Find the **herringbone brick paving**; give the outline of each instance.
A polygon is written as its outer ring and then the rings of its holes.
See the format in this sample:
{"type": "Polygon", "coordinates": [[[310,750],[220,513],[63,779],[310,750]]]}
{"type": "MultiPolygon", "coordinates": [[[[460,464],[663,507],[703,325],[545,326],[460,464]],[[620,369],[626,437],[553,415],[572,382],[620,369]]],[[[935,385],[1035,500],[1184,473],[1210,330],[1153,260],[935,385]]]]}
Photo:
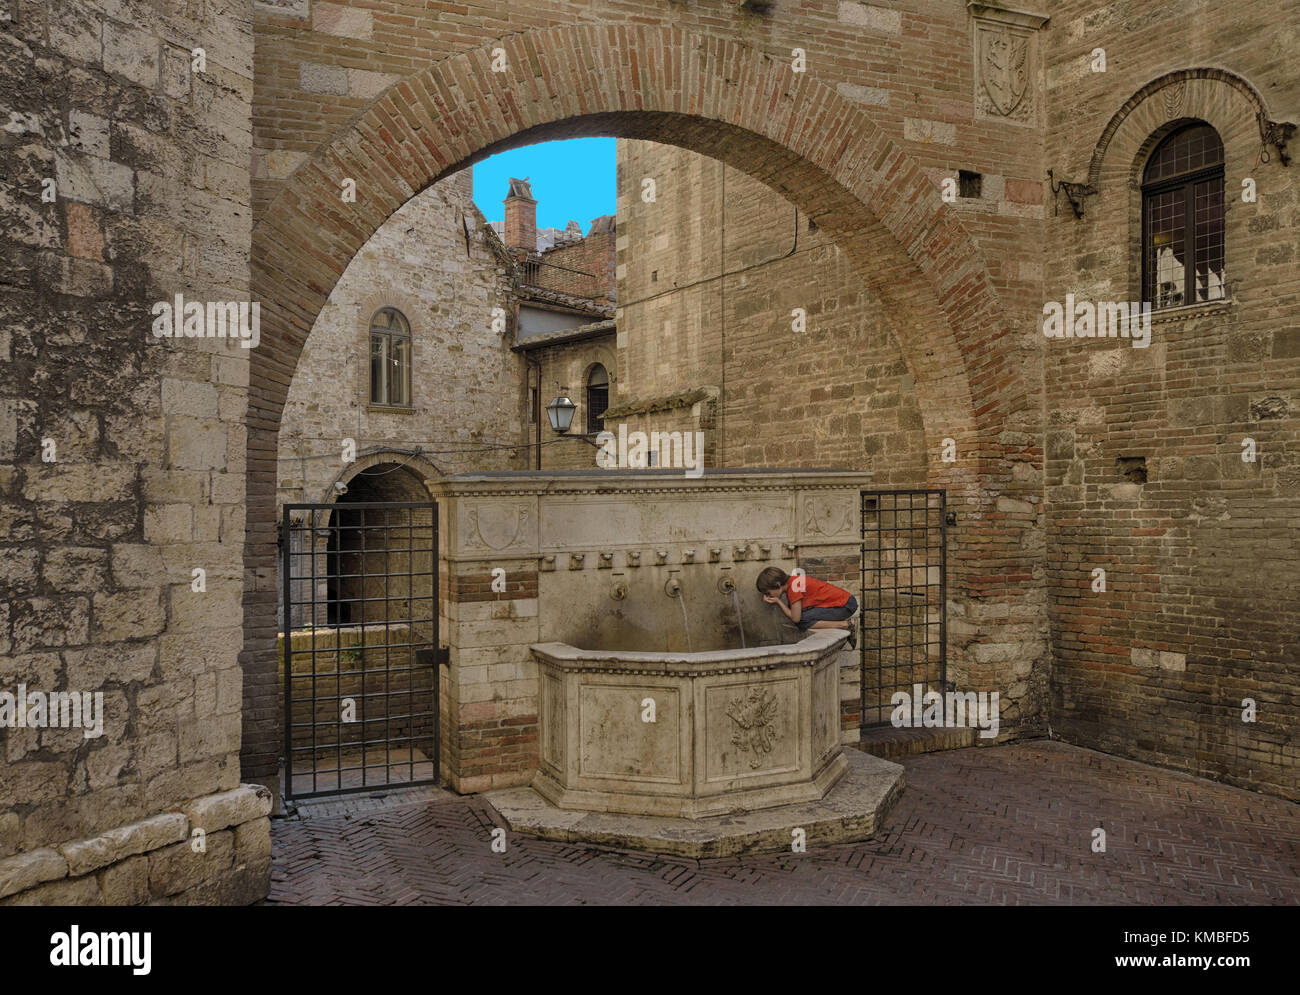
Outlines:
{"type": "Polygon", "coordinates": [[[1221,905],[1300,904],[1300,805],[1059,743],[1038,742],[906,757],[907,790],[879,836],[864,843],[814,847],[810,851],[697,861],[656,855],[599,850],[511,835],[504,855],[490,851],[494,815],[483,799],[455,797],[345,816],[277,821],[273,827],[274,867],[269,903],[337,905],[630,904],[1060,904],[1221,905]],[[1095,828],[1106,830],[1106,852],[1091,851],[1095,828]]]}

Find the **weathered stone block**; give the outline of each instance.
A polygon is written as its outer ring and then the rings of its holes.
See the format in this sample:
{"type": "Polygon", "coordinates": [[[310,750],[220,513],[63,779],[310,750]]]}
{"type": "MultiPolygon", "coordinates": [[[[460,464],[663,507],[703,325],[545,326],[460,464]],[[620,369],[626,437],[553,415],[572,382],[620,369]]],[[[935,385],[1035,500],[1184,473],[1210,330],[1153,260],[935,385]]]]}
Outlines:
{"type": "Polygon", "coordinates": [[[47,883],[26,891],[12,895],[0,902],[3,906],[98,906],[103,904],[99,883],[96,875],[47,883]]]}
{"type": "Polygon", "coordinates": [[[158,37],[144,34],[135,26],[121,26],[112,21],[105,21],[103,31],[103,64],[107,71],[120,74],[149,89],[156,88],[159,80],[160,44],[158,37]]]}
{"type": "Polygon", "coordinates": [[[308,63],[302,63],[299,67],[299,78],[302,89],[307,92],[341,95],[348,93],[349,78],[347,70],[336,66],[308,63]]]}
{"type": "Polygon", "coordinates": [[[110,642],[154,635],[162,632],[166,624],[161,591],[145,589],[121,594],[96,594],[93,599],[95,619],[95,638],[110,642]]]}
{"type": "Polygon", "coordinates": [[[105,869],[97,876],[104,905],[123,906],[143,905],[149,899],[148,876],[148,857],[143,855],[136,855],[105,869]]]}
{"type": "Polygon", "coordinates": [[[269,790],[260,785],[242,785],[235,790],[194,800],[182,809],[189,817],[194,825],[210,832],[264,817],[270,814],[272,800],[269,790]]]}
{"type": "Polygon", "coordinates": [[[47,554],[42,573],[48,589],[66,592],[75,592],[101,590],[105,585],[108,552],[98,547],[83,547],[67,546],[53,549],[47,554]]]}
{"type": "Polygon", "coordinates": [[[87,642],[89,630],[89,600],[81,597],[60,598],[36,598],[12,603],[12,637],[14,646],[21,650],[41,646],[75,646],[87,642]]]}
{"type": "Polygon", "coordinates": [[[32,888],[39,884],[65,877],[68,873],[68,863],[56,850],[48,848],[42,848],[0,860],[0,898],[32,888]]]}
{"type": "Polygon", "coordinates": [[[899,34],[901,30],[902,11],[852,0],[839,0],[837,15],[840,22],[861,27],[873,32],[888,34],[899,34]]]}
{"type": "Polygon", "coordinates": [[[206,832],[204,839],[205,852],[195,852],[193,839],[149,853],[149,891],[155,897],[172,896],[192,888],[204,881],[216,877],[231,867],[233,852],[233,833],[229,831],[206,832]]]}
{"type": "Polygon", "coordinates": [[[66,859],[72,875],[78,876],[132,856],[161,848],[186,838],[188,826],[187,818],[179,813],[167,813],[114,829],[95,837],[63,844],[58,849],[66,859]]]}

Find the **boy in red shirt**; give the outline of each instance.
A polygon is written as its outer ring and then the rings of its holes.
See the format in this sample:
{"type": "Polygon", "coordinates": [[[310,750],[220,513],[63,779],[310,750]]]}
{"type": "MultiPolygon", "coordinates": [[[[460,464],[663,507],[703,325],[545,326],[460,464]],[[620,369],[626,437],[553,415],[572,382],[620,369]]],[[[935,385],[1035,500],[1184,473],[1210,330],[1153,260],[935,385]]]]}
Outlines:
{"type": "Polygon", "coordinates": [[[849,620],[858,609],[856,598],[849,592],[832,584],[799,573],[792,577],[776,567],[766,567],[757,577],[757,587],[765,602],[777,605],[802,632],[812,628],[848,629],[850,648],[857,648],[856,631],[849,620]],[[781,594],[785,594],[789,607],[781,601],[781,594]]]}

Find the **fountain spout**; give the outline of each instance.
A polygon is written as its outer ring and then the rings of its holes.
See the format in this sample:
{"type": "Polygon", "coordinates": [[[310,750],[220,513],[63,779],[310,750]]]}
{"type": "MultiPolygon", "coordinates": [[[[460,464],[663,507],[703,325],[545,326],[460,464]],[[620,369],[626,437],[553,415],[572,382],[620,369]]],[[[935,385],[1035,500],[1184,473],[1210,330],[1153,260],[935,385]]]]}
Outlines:
{"type": "Polygon", "coordinates": [[[672,598],[677,598],[681,596],[681,586],[677,578],[673,577],[666,582],[664,588],[666,595],[672,598]]]}
{"type": "Polygon", "coordinates": [[[737,590],[733,579],[730,575],[725,575],[719,579],[718,586],[719,593],[725,595],[732,594],[737,590]]]}

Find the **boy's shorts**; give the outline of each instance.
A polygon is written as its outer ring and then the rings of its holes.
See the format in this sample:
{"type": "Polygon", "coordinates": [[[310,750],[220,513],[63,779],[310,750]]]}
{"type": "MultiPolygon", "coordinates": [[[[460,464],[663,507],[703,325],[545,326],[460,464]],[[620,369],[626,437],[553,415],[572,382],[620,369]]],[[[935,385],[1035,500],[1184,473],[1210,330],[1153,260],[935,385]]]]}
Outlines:
{"type": "Polygon", "coordinates": [[[796,624],[801,631],[805,631],[816,621],[833,621],[848,620],[858,609],[858,603],[855,596],[851,596],[843,606],[823,607],[816,607],[803,610],[800,619],[796,624]]]}

